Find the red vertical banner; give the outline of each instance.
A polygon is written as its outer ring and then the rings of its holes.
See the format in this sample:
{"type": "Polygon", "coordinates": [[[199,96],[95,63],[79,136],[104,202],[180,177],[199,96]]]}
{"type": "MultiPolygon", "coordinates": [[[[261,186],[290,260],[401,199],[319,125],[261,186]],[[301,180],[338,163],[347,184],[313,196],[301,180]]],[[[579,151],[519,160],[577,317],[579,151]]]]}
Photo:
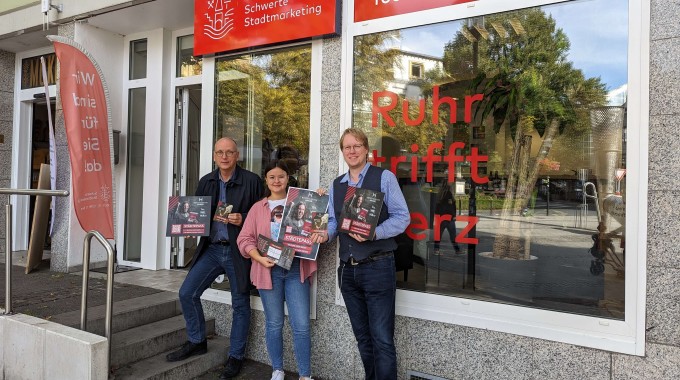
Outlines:
{"type": "Polygon", "coordinates": [[[59,85],[70,157],[72,178],[72,198],[77,218],[84,231],[96,230],[108,239],[114,239],[113,200],[111,145],[106,91],[100,71],[93,59],[75,42],[56,36],[47,36],[54,44],[55,52],[60,64],[59,85]]]}

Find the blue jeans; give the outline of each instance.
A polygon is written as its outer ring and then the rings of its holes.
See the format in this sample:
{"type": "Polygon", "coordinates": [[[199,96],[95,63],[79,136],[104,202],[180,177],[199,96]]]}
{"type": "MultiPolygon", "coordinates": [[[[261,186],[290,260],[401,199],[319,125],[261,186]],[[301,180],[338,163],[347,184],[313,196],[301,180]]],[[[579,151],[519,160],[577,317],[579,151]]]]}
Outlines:
{"type": "Polygon", "coordinates": [[[288,307],[289,321],[292,330],[294,351],[300,377],[311,376],[311,343],[309,314],[310,310],[310,283],[309,278],[300,283],[300,259],[295,257],[290,270],[286,270],[277,265],[271,268],[272,289],[268,290],[260,289],[259,292],[263,305],[266,321],[266,344],[269,356],[274,370],[283,370],[283,337],[282,332],[284,320],[284,299],[288,307]]]}
{"type": "Polygon", "coordinates": [[[394,255],[377,257],[375,261],[354,266],[342,263],[338,269],[340,287],[358,347],[365,371],[365,379],[370,380],[397,380],[397,372],[396,349],[394,343],[396,280],[394,255]]]}
{"type": "Polygon", "coordinates": [[[231,246],[224,246],[211,243],[190,270],[179,291],[179,296],[187,330],[188,340],[193,343],[198,343],[206,340],[205,327],[205,319],[200,298],[203,293],[219,275],[226,273],[232,287],[231,295],[233,308],[230,341],[230,355],[238,359],[244,359],[250,323],[251,310],[250,305],[250,297],[248,289],[235,289],[236,279],[231,256],[231,246]]]}

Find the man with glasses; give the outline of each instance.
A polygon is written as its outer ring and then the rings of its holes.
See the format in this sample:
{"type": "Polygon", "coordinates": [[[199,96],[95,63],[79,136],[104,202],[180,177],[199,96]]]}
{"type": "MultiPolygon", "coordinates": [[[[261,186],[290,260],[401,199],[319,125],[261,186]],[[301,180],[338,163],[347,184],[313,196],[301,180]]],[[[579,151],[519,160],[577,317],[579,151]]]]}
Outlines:
{"type": "Polygon", "coordinates": [[[404,232],[410,222],[409,212],[395,175],[389,171],[367,164],[369,148],[367,136],[359,129],[349,128],[344,131],[340,140],[340,147],[349,171],[335,179],[329,193],[329,219],[327,232],[314,232],[311,236],[315,243],[325,242],[338,235],[340,244],[339,254],[341,262],[338,271],[338,280],[364,367],[366,379],[397,380],[397,365],[394,336],[396,281],[394,251],[398,247],[394,237],[404,232]],[[373,240],[368,240],[354,233],[337,232],[338,221],[347,190],[349,186],[360,187],[382,192],[385,194],[373,240]]]}
{"type": "Polygon", "coordinates": [[[195,196],[210,196],[212,221],[210,235],[201,238],[191,267],[179,291],[179,295],[187,330],[188,340],[180,349],[167,355],[167,361],[179,361],[194,355],[207,353],[207,344],[205,330],[205,320],[200,298],[202,294],[219,275],[226,274],[231,287],[232,309],[232,320],[229,357],[220,379],[228,379],[237,375],[240,371],[245,354],[251,314],[250,306],[249,285],[250,261],[241,256],[235,243],[247,214],[253,204],[264,196],[262,182],[257,175],[238,166],[239,153],[236,142],[232,138],[224,137],[215,142],[213,158],[217,169],[201,178],[195,196]],[[219,204],[220,209],[232,206],[231,212],[225,218],[214,219],[219,204]]]}

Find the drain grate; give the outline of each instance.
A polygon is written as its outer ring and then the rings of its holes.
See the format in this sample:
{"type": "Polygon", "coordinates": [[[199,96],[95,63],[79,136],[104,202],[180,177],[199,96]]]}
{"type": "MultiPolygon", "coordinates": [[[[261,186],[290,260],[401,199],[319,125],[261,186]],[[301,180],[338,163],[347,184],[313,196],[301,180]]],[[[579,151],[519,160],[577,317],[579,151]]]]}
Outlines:
{"type": "Polygon", "coordinates": [[[441,377],[436,376],[415,371],[409,370],[407,373],[407,379],[410,380],[448,380],[448,379],[441,377]]]}

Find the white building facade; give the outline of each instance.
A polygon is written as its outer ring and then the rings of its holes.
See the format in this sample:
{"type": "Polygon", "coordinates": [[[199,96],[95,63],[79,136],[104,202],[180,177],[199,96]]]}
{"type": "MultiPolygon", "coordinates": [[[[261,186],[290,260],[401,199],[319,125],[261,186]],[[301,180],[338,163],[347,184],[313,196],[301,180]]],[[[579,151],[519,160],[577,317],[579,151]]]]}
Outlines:
{"type": "MultiPolygon", "coordinates": [[[[680,376],[680,332],[677,327],[680,289],[677,235],[676,156],[680,142],[672,128],[679,110],[676,93],[680,5],[667,1],[624,1],[482,0],[383,14],[359,1],[340,3],[341,35],[318,37],[194,57],[194,2],[180,0],[130,1],[55,1],[45,17],[37,2],[17,0],[0,6],[0,187],[27,188],[32,186],[37,162],[44,162],[46,109],[53,106],[57,149],[57,189],[71,189],[69,160],[55,66],[50,78],[49,101],[35,73],[36,56],[55,57],[45,35],[56,34],[78,41],[98,61],[109,88],[112,128],[120,132],[118,162],[114,167],[117,260],[121,264],[155,271],[188,264],[196,241],[165,237],[169,196],[191,195],[199,177],[212,169],[212,143],[225,135],[238,141],[242,166],[260,175],[269,160],[284,159],[292,165],[297,186],[313,189],[324,187],[346,170],[337,143],[342,130],[353,125],[369,135],[372,161],[396,172],[413,218],[397,253],[398,280],[396,337],[400,380],[417,373],[449,378],[674,378],[680,376]],[[607,95],[626,85],[625,101],[607,103],[607,95]],[[462,181],[449,200],[442,199],[446,185],[462,181]],[[517,243],[510,248],[499,249],[499,235],[517,243]],[[616,125],[603,133],[602,118],[616,125]],[[456,220],[456,231],[446,228],[448,220],[456,220]]],[[[363,378],[362,367],[336,280],[337,247],[330,243],[319,255],[319,270],[315,278],[312,317],[313,375],[330,379],[363,378]]],[[[76,220],[70,198],[56,200],[54,232],[50,240],[52,269],[65,272],[79,271],[84,233],[76,220]]],[[[0,203],[15,206],[13,250],[27,250],[32,211],[28,197],[0,197],[0,203]]],[[[204,295],[207,313],[217,317],[218,333],[228,333],[230,296],[218,283],[204,295]]],[[[267,363],[264,341],[264,313],[256,311],[247,357],[267,363]]],[[[0,250],[4,250],[4,224],[0,230],[0,250]]],[[[104,261],[103,251],[96,252],[94,261],[104,261]]]]}

